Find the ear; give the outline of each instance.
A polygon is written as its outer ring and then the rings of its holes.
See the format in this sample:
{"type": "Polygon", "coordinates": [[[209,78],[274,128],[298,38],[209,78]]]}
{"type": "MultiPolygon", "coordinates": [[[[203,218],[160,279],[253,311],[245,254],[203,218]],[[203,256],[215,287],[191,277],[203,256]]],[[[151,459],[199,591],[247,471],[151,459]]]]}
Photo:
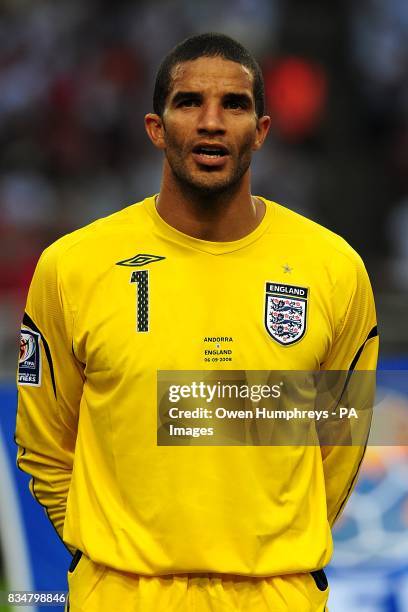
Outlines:
{"type": "Polygon", "coordinates": [[[260,118],[257,121],[256,135],[252,150],[256,151],[261,148],[269,130],[271,122],[270,116],[265,115],[260,118]]]}
{"type": "Polygon", "coordinates": [[[146,132],[155,147],[159,149],[165,149],[164,129],[164,125],[162,119],[159,115],[152,113],[148,113],[144,119],[146,132]]]}

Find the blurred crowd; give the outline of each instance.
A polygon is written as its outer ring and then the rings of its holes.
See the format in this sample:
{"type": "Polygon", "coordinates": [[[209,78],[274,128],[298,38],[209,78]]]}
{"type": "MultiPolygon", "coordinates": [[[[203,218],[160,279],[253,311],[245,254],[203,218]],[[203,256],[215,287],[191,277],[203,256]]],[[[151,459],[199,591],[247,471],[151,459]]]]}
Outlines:
{"type": "Polygon", "coordinates": [[[41,250],[61,235],[160,190],[161,159],[144,134],[143,115],[152,110],[151,98],[156,70],[162,57],[178,42],[191,34],[215,30],[236,37],[255,54],[264,71],[268,111],[272,118],[272,133],[264,149],[254,158],[253,190],[311,217],[343,235],[361,254],[367,263],[377,294],[402,296],[407,305],[408,279],[408,7],[406,0],[364,0],[354,3],[300,2],[293,0],[168,0],[145,1],[3,0],[0,7],[0,374],[14,369],[17,328],[31,275],[41,250]]]}

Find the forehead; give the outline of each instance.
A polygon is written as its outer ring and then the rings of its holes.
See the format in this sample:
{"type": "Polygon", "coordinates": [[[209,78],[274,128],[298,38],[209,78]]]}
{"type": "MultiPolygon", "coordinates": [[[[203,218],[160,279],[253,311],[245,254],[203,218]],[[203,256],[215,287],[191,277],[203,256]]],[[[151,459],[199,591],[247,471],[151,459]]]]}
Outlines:
{"type": "Polygon", "coordinates": [[[245,92],[252,96],[253,84],[253,76],[251,71],[246,67],[238,63],[219,57],[202,57],[195,60],[185,62],[178,64],[173,68],[170,92],[170,96],[178,91],[198,91],[203,92],[212,90],[228,92],[245,92]]]}

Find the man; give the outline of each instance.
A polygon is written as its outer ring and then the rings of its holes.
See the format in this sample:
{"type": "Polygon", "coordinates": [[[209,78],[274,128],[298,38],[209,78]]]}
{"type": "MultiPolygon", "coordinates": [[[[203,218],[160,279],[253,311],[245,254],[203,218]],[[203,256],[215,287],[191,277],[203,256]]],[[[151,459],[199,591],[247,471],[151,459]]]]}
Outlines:
{"type": "Polygon", "coordinates": [[[165,371],[168,379],[182,371],[215,371],[218,377],[248,371],[375,369],[378,342],[372,293],[361,259],[342,239],[316,224],[264,198],[250,195],[251,154],[262,146],[271,121],[265,114],[262,76],[257,63],[240,44],[221,34],[205,34],[185,40],[165,58],[156,77],[154,112],[145,116],[146,132],[155,146],[164,152],[163,181],[158,194],[58,240],[43,253],[32,281],[23,322],[16,440],[19,446],[18,465],[32,476],[31,489],[66,544],[75,554],[68,574],[71,612],[122,609],[128,611],[325,611],[329,592],[323,569],[332,555],[331,527],[348,499],[361,463],[363,447],[296,445],[205,444],[209,427],[197,446],[189,433],[169,444],[161,443],[163,431],[161,400],[156,400],[157,382],[165,371]]]}

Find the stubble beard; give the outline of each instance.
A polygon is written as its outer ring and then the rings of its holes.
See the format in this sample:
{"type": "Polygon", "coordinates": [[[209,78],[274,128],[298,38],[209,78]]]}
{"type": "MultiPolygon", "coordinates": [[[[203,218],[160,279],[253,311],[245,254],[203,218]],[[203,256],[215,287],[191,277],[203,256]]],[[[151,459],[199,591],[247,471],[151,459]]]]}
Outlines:
{"type": "Polygon", "coordinates": [[[217,173],[223,172],[214,169],[202,170],[195,173],[189,170],[184,160],[179,147],[174,143],[173,147],[167,148],[165,152],[167,161],[174,176],[183,191],[190,194],[194,197],[201,199],[224,197],[235,192],[241,180],[249,168],[252,156],[251,147],[252,142],[245,142],[242,146],[238,154],[237,163],[235,163],[232,171],[228,175],[221,177],[216,177],[217,173]]]}

